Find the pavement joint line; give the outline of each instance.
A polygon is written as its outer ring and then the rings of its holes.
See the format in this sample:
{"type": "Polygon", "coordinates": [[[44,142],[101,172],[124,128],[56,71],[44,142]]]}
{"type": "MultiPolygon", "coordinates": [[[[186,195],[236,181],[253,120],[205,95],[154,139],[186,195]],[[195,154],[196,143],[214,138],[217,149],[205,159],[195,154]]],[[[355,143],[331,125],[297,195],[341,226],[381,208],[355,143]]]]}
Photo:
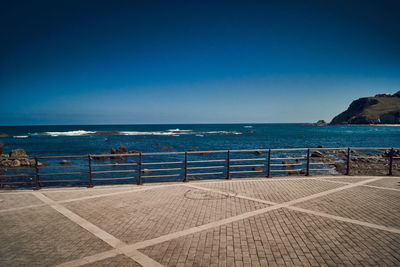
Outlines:
{"type": "MultiPolygon", "coordinates": [[[[36,197],[63,215],[70,220],[88,231],[114,248],[118,250],[122,247],[126,246],[127,244],[105,231],[83,218],[71,211],[70,210],[39,192],[32,192],[36,197]]],[[[136,262],[144,266],[163,266],[146,255],[145,255],[138,251],[131,250],[127,253],[120,251],[132,259],[136,262]]],[[[79,266],[78,264],[73,266],[79,266]]],[[[95,258],[97,256],[93,255],[95,258]]]]}
{"type": "MultiPolygon", "coordinates": [[[[373,188],[386,190],[399,191],[400,191],[400,186],[399,189],[386,187],[376,186],[365,184],[361,185],[360,186],[364,187],[368,187],[373,188]]],[[[316,179],[321,181],[328,182],[342,184],[352,184],[350,183],[349,183],[341,181],[336,181],[328,180],[325,178],[318,178],[316,179]]],[[[388,178],[381,178],[384,179],[390,179],[388,178]]]]}
{"type": "MultiPolygon", "coordinates": [[[[138,192],[145,191],[155,188],[139,188],[135,189],[131,189],[126,191],[121,191],[110,193],[96,195],[70,199],[57,201],[53,200],[55,203],[59,203],[59,204],[72,202],[77,201],[92,199],[122,194],[134,192],[138,192]]],[[[20,210],[44,206],[47,204],[37,204],[35,205],[31,205],[20,207],[5,209],[0,210],[0,213],[5,212],[20,210]]],[[[29,192],[29,194],[35,193],[33,192],[29,192]]],[[[44,194],[41,192],[40,192],[40,193],[44,194]]]]}
{"type": "Polygon", "coordinates": [[[112,249],[107,251],[96,254],[89,256],[84,257],[79,259],[67,262],[57,265],[55,266],[60,267],[65,267],[80,266],[98,261],[109,258],[114,257],[118,255],[123,254],[121,252],[116,249],[112,249]]]}
{"type": "MultiPolygon", "coordinates": [[[[376,177],[378,178],[373,178],[359,182],[350,184],[337,188],[325,191],[305,197],[286,202],[273,205],[268,207],[245,213],[214,222],[209,223],[180,231],[168,234],[162,236],[128,245],[118,248],[118,251],[122,252],[126,255],[132,253],[141,249],[171,240],[188,235],[211,229],[217,227],[230,223],[241,220],[256,216],[264,213],[282,208],[292,208],[291,205],[295,204],[315,198],[337,192],[343,190],[358,186],[363,184],[381,179],[380,177],[376,177]]],[[[374,227],[378,229],[386,230],[388,228],[379,226],[380,228],[374,227]]],[[[347,220],[352,220],[347,218],[342,218],[337,216],[338,219],[347,220]]],[[[94,259],[97,255],[103,255],[105,252],[93,255],[94,259]]],[[[365,223],[365,227],[367,225],[372,225],[372,224],[365,223]]],[[[351,221],[355,223],[357,221],[353,220],[351,221]]],[[[333,215],[329,215],[330,217],[334,217],[333,215]]],[[[72,265],[75,266],[79,266],[83,264],[78,265],[72,265]]],[[[226,193],[221,191],[221,193],[226,194],[226,193]]],[[[188,187],[190,185],[185,185],[188,187]]],[[[68,264],[68,262],[64,264],[68,264]]]]}
{"type": "MultiPolygon", "coordinates": [[[[364,226],[377,229],[391,232],[400,234],[400,230],[393,227],[388,227],[381,225],[366,222],[335,215],[327,214],[329,213],[320,212],[293,206],[288,206],[287,209],[295,210],[301,212],[314,215],[328,218],[337,220],[351,223],[364,226]]],[[[230,194],[223,191],[195,186],[189,185],[185,186],[196,188],[202,190],[209,191],[222,194],[227,194],[232,197],[236,197],[258,202],[266,204],[274,205],[278,204],[278,203],[250,197],[248,197],[238,194],[230,194]]]]}
{"type": "Polygon", "coordinates": [[[333,215],[322,212],[315,211],[298,207],[294,206],[288,206],[290,207],[285,207],[288,209],[314,215],[328,218],[336,220],[350,223],[368,227],[391,232],[398,234],[400,234],[400,229],[397,229],[393,227],[389,227],[366,222],[335,215],[333,215]]]}
{"type": "Polygon", "coordinates": [[[16,211],[26,209],[39,207],[48,206],[45,204],[34,204],[36,205],[31,205],[20,207],[11,208],[5,209],[0,210],[0,213],[16,211]]]}
{"type": "Polygon", "coordinates": [[[217,190],[213,189],[207,188],[202,187],[189,184],[188,184],[184,186],[188,187],[206,191],[214,192],[216,193],[228,195],[230,197],[234,197],[258,202],[271,205],[276,205],[277,203],[265,200],[249,197],[242,195],[236,193],[234,194],[227,192],[217,190]]]}
{"type": "Polygon", "coordinates": [[[385,190],[400,191],[400,189],[392,188],[384,187],[369,185],[362,185],[363,187],[367,187],[379,189],[385,190]]]}
{"type": "MultiPolygon", "coordinates": [[[[323,196],[343,190],[358,186],[364,183],[381,179],[379,178],[373,178],[368,180],[343,186],[338,188],[332,189],[308,196],[282,203],[278,203],[274,205],[268,207],[245,213],[235,216],[214,222],[212,222],[202,225],[180,231],[162,236],[156,238],[143,241],[127,246],[129,247],[123,249],[139,249],[154,245],[160,243],[186,235],[195,233],[224,225],[229,223],[248,218],[274,210],[291,206],[291,205],[323,196]]],[[[225,194],[225,192],[221,192],[225,194]]]]}

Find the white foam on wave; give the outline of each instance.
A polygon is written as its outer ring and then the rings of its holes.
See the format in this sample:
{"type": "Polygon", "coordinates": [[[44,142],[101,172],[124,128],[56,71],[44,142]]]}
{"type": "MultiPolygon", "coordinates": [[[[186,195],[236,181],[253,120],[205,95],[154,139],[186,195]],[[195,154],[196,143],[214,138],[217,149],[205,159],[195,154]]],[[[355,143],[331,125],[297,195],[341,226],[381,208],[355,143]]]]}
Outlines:
{"type": "Polygon", "coordinates": [[[241,132],[229,131],[207,131],[202,133],[207,134],[231,134],[238,135],[242,134],[241,132]]]}
{"type": "Polygon", "coordinates": [[[253,126],[244,126],[244,128],[253,128],[253,126]]]}
{"type": "Polygon", "coordinates": [[[121,131],[120,134],[123,135],[164,135],[171,136],[176,135],[176,132],[160,132],[162,131],[147,132],[129,131],[121,131]]]}
{"type": "Polygon", "coordinates": [[[47,132],[43,133],[46,135],[55,136],[76,136],[87,135],[97,133],[94,131],[76,130],[74,131],[56,132],[47,132]]]}
{"type": "MultiPolygon", "coordinates": [[[[142,135],[170,136],[189,135],[200,135],[202,136],[206,134],[229,134],[238,135],[242,134],[241,132],[231,131],[209,131],[199,132],[191,130],[170,129],[166,131],[116,131],[115,135],[127,135],[129,136],[142,135]]],[[[36,133],[32,135],[47,135],[56,137],[57,136],[75,136],[90,135],[94,135],[101,132],[94,131],[78,130],[73,130],[75,131],[53,132],[36,133]]],[[[29,136],[21,136],[19,137],[13,137],[16,138],[25,138],[29,136]]]]}
{"type": "Polygon", "coordinates": [[[13,136],[13,138],[27,138],[30,136],[24,135],[20,136],[13,136]]]}

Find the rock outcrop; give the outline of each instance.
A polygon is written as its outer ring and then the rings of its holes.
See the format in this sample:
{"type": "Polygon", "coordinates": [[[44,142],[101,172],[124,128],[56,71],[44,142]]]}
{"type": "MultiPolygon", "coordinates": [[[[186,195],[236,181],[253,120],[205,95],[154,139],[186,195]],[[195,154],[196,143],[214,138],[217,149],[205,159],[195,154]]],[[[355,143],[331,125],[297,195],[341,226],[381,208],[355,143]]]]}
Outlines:
{"type": "Polygon", "coordinates": [[[323,126],[327,125],[327,122],[324,120],[318,120],[316,123],[317,126],[323,126]]]}
{"type": "MultiPolygon", "coordinates": [[[[6,154],[0,154],[0,168],[6,169],[4,168],[28,167],[34,167],[35,165],[35,160],[33,159],[29,159],[28,155],[26,153],[23,149],[15,149],[17,150],[12,150],[8,155],[6,154]]],[[[38,163],[38,165],[43,165],[43,163],[38,163]]]]}
{"type": "MultiPolygon", "coordinates": [[[[112,148],[111,150],[111,154],[127,154],[128,152],[127,148],[123,145],[122,145],[117,148],[112,148]]],[[[127,158],[127,156],[113,156],[109,158],[113,159],[122,160],[126,160],[127,158]]]]}
{"type": "Polygon", "coordinates": [[[347,110],[334,117],[330,124],[334,125],[341,124],[400,124],[400,91],[392,95],[386,94],[379,94],[372,97],[367,97],[361,98],[352,102],[347,110]]]}

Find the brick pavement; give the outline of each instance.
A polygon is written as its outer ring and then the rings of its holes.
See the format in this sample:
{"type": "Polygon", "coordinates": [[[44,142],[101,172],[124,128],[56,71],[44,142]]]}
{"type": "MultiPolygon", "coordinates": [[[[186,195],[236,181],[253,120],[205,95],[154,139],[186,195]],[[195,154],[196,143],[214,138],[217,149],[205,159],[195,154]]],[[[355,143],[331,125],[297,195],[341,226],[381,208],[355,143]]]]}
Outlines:
{"type": "Polygon", "coordinates": [[[0,266],[48,266],[60,264],[64,266],[149,266],[207,266],[348,265],[379,265],[400,266],[400,191],[397,184],[400,178],[374,177],[313,177],[303,177],[243,179],[208,181],[194,181],[189,183],[134,186],[97,187],[93,189],[49,189],[37,191],[14,191],[10,193],[0,193],[0,266]]]}

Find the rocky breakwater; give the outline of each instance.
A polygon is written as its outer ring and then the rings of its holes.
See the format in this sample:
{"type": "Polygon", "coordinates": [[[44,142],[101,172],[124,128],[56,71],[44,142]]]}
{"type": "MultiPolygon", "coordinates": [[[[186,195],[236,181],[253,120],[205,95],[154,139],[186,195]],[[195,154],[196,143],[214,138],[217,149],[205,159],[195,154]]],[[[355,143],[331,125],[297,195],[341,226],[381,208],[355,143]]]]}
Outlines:
{"type": "Polygon", "coordinates": [[[117,160],[124,161],[128,159],[128,156],[124,156],[124,154],[127,154],[140,153],[140,151],[134,150],[127,151],[129,150],[123,145],[122,145],[117,148],[111,148],[111,149],[110,153],[105,153],[101,155],[93,156],[93,159],[98,160],[106,160],[108,159],[113,160],[117,160]]]}
{"type": "MultiPolygon", "coordinates": [[[[391,153],[391,149],[380,153],[361,153],[357,151],[351,151],[350,164],[350,175],[387,175],[389,171],[389,159],[391,154],[394,157],[400,157],[400,150],[394,150],[391,153]]],[[[347,151],[343,150],[336,150],[334,151],[314,151],[310,158],[313,161],[317,161],[327,163],[332,163],[338,173],[342,174],[346,174],[347,168],[347,151]]],[[[393,175],[400,175],[400,160],[393,160],[393,175]]]]}
{"type": "MultiPolygon", "coordinates": [[[[8,168],[27,167],[34,167],[35,165],[35,161],[34,159],[30,159],[26,153],[23,149],[14,149],[16,150],[12,150],[9,154],[1,154],[0,157],[0,168],[8,168]]],[[[39,166],[43,165],[43,163],[38,163],[39,166]]]]}

